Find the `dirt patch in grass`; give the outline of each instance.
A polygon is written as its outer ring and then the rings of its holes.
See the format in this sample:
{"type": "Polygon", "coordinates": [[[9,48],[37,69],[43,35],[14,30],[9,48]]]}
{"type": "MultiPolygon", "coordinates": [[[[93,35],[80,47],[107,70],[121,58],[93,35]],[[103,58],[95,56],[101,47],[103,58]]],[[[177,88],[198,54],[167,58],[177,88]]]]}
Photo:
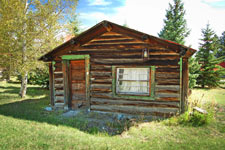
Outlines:
{"type": "Polygon", "coordinates": [[[82,120],[83,124],[83,125],[87,129],[84,129],[90,133],[98,134],[96,133],[106,133],[110,135],[115,135],[120,134],[125,131],[129,130],[130,127],[142,122],[148,122],[153,120],[153,118],[149,116],[139,116],[131,115],[116,113],[104,112],[94,111],[90,111],[87,109],[80,109],[78,110],[73,110],[67,111],[61,114],[61,118],[80,120],[82,120]]]}

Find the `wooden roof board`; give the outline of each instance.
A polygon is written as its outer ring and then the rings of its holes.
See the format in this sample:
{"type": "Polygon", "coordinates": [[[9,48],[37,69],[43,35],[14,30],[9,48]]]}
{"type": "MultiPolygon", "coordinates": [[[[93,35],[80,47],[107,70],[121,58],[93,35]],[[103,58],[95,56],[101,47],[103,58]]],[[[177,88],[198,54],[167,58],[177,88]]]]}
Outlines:
{"type": "Polygon", "coordinates": [[[94,41],[93,39],[97,38],[101,38],[108,35],[109,37],[110,33],[117,33],[114,35],[119,35],[117,36],[123,35],[120,37],[129,37],[132,39],[138,40],[141,43],[147,43],[153,46],[159,45],[163,47],[171,50],[177,53],[182,53],[186,54],[182,57],[189,57],[194,54],[197,51],[193,49],[177,43],[167,40],[161,39],[145,33],[140,32],[136,30],[125,27],[108,21],[104,20],[79,35],[79,36],[75,37],[68,41],[55,48],[51,51],[39,58],[39,60],[46,61],[51,61],[52,57],[54,56],[61,51],[66,47],[71,45],[72,43],[75,47],[79,47],[85,45],[90,45],[90,43],[94,41]]]}

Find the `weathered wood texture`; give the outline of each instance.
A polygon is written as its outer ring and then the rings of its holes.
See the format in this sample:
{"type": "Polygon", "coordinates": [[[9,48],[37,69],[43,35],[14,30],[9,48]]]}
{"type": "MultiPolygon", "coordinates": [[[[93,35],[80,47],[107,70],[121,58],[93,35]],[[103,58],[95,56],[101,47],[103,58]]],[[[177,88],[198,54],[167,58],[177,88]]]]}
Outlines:
{"type": "Polygon", "coordinates": [[[54,106],[55,105],[54,98],[54,85],[53,78],[54,80],[53,75],[53,68],[52,63],[49,63],[49,83],[50,97],[51,105],[54,106]]]}
{"type": "Polygon", "coordinates": [[[85,60],[72,60],[70,61],[71,71],[71,81],[70,81],[72,86],[71,91],[72,96],[71,100],[72,104],[72,109],[74,109],[82,107],[87,104],[86,97],[86,84],[85,67],[85,60]]]}
{"type": "Polygon", "coordinates": [[[61,60],[58,59],[60,58],[56,58],[53,68],[54,78],[53,77],[54,89],[54,94],[55,100],[54,102],[56,107],[63,107],[64,103],[64,93],[63,89],[64,91],[63,75],[62,68],[62,64],[61,60]]]}
{"type": "Polygon", "coordinates": [[[181,103],[181,111],[182,113],[185,112],[186,108],[187,109],[186,105],[187,107],[188,97],[188,87],[189,87],[188,83],[189,79],[188,75],[189,73],[188,64],[188,60],[187,58],[183,58],[182,65],[182,88],[181,103]]]}
{"type": "MultiPolygon", "coordinates": [[[[180,70],[178,62],[180,58],[179,54],[159,45],[151,44],[151,42],[133,38],[133,37],[112,32],[108,32],[98,36],[87,43],[78,47],[74,47],[71,45],[63,50],[65,52],[57,56],[66,55],[81,55],[90,54],[90,90],[91,110],[107,111],[127,113],[139,113],[164,116],[169,116],[178,112],[179,110],[180,98],[180,70]],[[137,100],[125,98],[113,98],[112,87],[112,66],[123,67],[131,67],[152,66],[156,66],[155,77],[155,100],[137,100]],[[143,48],[149,48],[149,60],[143,60],[143,48]]],[[[82,65],[72,65],[72,69],[79,69],[81,71],[71,75],[82,81],[83,81],[82,65]]]]}

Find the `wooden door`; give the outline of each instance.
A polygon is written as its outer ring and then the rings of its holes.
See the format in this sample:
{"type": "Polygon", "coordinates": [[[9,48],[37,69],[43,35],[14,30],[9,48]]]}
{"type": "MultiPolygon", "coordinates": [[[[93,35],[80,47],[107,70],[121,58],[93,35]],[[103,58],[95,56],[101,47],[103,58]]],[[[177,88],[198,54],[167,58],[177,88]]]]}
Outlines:
{"type": "Polygon", "coordinates": [[[85,60],[72,60],[70,61],[70,65],[71,81],[70,79],[71,85],[71,105],[72,109],[80,108],[86,106],[87,102],[86,97],[86,81],[85,64],[85,60]]]}

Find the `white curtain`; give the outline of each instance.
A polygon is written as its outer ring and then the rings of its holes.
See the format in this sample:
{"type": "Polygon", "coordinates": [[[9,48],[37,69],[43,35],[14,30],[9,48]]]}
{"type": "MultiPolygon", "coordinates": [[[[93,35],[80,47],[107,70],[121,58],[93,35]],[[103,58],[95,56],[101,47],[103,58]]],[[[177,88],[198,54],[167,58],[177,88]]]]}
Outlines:
{"type": "Polygon", "coordinates": [[[147,94],[149,93],[149,68],[118,68],[117,71],[117,93],[122,93],[147,94]]]}

